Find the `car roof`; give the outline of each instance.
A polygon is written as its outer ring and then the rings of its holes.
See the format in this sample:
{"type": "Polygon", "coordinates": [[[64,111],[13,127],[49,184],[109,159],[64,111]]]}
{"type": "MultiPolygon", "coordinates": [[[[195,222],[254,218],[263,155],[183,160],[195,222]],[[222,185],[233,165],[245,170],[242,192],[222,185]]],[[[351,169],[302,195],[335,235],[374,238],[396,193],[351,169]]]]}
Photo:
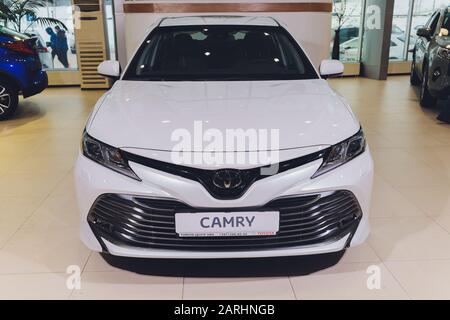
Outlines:
{"type": "Polygon", "coordinates": [[[274,19],[270,17],[258,16],[234,16],[217,15],[213,16],[193,16],[173,17],[169,17],[165,18],[161,21],[159,25],[160,27],[173,26],[200,25],[238,25],[261,26],[279,26],[278,22],[274,19]]]}

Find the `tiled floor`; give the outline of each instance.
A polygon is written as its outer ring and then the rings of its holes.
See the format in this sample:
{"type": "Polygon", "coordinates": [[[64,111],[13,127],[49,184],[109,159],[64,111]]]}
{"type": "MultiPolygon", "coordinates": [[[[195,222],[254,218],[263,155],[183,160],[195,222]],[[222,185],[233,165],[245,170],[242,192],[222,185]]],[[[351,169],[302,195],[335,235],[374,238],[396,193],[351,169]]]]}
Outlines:
{"type": "Polygon", "coordinates": [[[436,112],[421,109],[417,102],[417,94],[409,85],[407,77],[391,77],[386,83],[364,79],[333,79],[332,84],[351,104],[363,124],[375,159],[376,173],[371,216],[372,232],[368,241],[360,247],[348,250],[337,265],[306,276],[260,277],[185,278],[141,275],[109,266],[99,255],[88,251],[78,239],[78,219],[74,197],[71,172],[85,120],[101,92],[59,88],[49,89],[43,94],[21,102],[21,110],[14,120],[0,123],[0,298],[46,298],[69,299],[103,298],[216,299],[226,298],[287,299],[336,298],[378,299],[439,298],[450,299],[450,149],[450,126],[436,122],[436,112]],[[68,290],[67,285],[73,279],[66,272],[69,265],[80,266],[82,272],[81,289],[68,290]],[[380,289],[368,290],[374,274],[380,274],[380,289]]]}

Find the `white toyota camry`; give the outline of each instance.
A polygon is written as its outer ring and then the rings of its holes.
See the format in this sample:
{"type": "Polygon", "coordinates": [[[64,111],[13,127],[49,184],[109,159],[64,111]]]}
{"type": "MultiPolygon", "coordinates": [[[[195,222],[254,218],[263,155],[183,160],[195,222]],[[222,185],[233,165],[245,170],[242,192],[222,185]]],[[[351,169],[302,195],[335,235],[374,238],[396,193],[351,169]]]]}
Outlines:
{"type": "Polygon", "coordinates": [[[105,61],[99,67],[99,73],[116,79],[112,88],[99,99],[86,125],[75,172],[76,188],[81,217],[81,238],[90,249],[118,256],[153,258],[231,258],[305,255],[339,251],[363,243],[369,232],[369,212],[373,173],[373,162],[360,124],[343,98],[333,91],[324,79],[343,73],[343,65],[337,61],[323,60],[318,72],[297,42],[275,19],[263,17],[202,16],[192,17],[164,18],[151,28],[126,68],[121,73],[118,61],[105,61]]]}

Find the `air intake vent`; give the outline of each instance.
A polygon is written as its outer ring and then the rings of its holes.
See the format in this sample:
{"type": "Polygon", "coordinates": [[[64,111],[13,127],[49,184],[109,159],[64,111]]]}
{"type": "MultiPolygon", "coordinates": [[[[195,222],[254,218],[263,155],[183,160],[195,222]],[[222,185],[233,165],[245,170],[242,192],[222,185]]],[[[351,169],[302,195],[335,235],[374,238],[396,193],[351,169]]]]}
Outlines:
{"type": "Polygon", "coordinates": [[[76,6],[78,6],[81,12],[91,12],[100,11],[100,2],[97,0],[73,0],[73,4],[76,6]]]}
{"type": "Polygon", "coordinates": [[[224,250],[235,251],[264,249],[314,245],[335,241],[355,231],[362,215],[358,202],[351,192],[342,190],[323,194],[302,195],[276,199],[262,206],[253,208],[194,208],[177,200],[165,199],[157,199],[114,194],[105,194],[100,196],[94,204],[88,216],[88,220],[94,232],[98,236],[118,245],[159,249],[189,250],[204,251],[213,250],[217,251],[224,250]],[[220,237],[207,237],[199,238],[179,237],[176,232],[175,223],[175,214],[181,212],[206,212],[219,211],[236,212],[249,210],[256,211],[280,211],[280,229],[276,236],[220,237]]]}
{"type": "Polygon", "coordinates": [[[94,42],[84,41],[79,43],[79,58],[81,73],[82,88],[103,88],[108,86],[108,81],[102,76],[97,73],[97,68],[100,63],[106,59],[106,57],[103,42],[94,42]]]}

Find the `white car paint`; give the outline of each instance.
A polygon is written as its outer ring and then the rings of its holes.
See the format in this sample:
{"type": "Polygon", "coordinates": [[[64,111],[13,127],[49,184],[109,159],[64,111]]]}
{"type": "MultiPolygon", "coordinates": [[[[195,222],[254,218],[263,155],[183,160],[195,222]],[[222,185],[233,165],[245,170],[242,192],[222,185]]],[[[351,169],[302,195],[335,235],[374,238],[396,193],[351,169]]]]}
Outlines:
{"type": "Polygon", "coordinates": [[[337,60],[323,60],[320,65],[320,74],[324,77],[337,76],[341,76],[344,72],[345,67],[344,67],[343,63],[337,60]]]}
{"type": "Polygon", "coordinates": [[[175,144],[171,139],[171,133],[178,128],[192,128],[193,121],[202,120],[204,129],[216,128],[223,131],[229,128],[255,129],[280,128],[280,149],[284,149],[315,145],[331,145],[342,141],[358,131],[360,126],[349,110],[341,101],[324,79],[316,80],[275,81],[185,82],[156,82],[118,81],[104,99],[105,107],[100,108],[92,122],[87,128],[89,134],[103,142],[118,147],[140,148],[171,151],[175,144]],[[128,130],[107,130],[124,126],[128,130]],[[229,116],[238,113],[239,117],[229,116]]]}
{"type": "Polygon", "coordinates": [[[108,60],[107,61],[103,61],[98,67],[97,69],[99,74],[104,76],[117,78],[120,77],[120,65],[118,61],[114,61],[108,60]]]}
{"type": "MultiPolygon", "coordinates": [[[[194,81],[167,82],[131,81],[118,80],[111,90],[99,99],[86,125],[86,132],[94,138],[112,146],[152,159],[170,162],[173,143],[170,138],[172,131],[178,128],[189,128],[194,121],[203,121],[206,127],[222,130],[229,128],[280,128],[280,161],[296,158],[320,150],[347,139],[359,131],[360,125],[345,100],[333,91],[324,79],[312,80],[256,81],[194,81]]],[[[340,251],[348,245],[355,246],[363,243],[369,233],[369,212],[373,173],[373,163],[368,146],[365,152],[341,166],[314,179],[310,178],[323,163],[320,159],[281,173],[254,182],[241,197],[231,200],[216,199],[198,182],[131,162],[130,166],[142,181],[138,181],[113,171],[89,159],[80,152],[75,169],[76,190],[80,213],[81,239],[91,249],[97,251],[103,250],[87,221],[88,212],[98,197],[106,193],[175,199],[194,207],[217,208],[252,207],[262,205],[280,197],[316,193],[325,193],[335,190],[348,190],[354,194],[361,208],[362,218],[350,242],[348,235],[333,242],[321,243],[316,245],[265,250],[231,251],[190,251],[151,249],[117,245],[102,239],[109,253],[120,256],[155,258],[235,258],[304,255],[340,251]]],[[[209,17],[203,24],[258,24],[267,25],[275,20],[269,19],[209,17]]],[[[170,25],[198,24],[198,18],[189,17],[163,20],[170,25]]],[[[262,150],[246,148],[243,152],[262,152],[262,150]]],[[[191,165],[200,168],[211,168],[206,165],[191,165]]],[[[238,150],[222,150],[233,153],[238,150]]],[[[250,166],[234,166],[240,169],[250,166]]]]}

